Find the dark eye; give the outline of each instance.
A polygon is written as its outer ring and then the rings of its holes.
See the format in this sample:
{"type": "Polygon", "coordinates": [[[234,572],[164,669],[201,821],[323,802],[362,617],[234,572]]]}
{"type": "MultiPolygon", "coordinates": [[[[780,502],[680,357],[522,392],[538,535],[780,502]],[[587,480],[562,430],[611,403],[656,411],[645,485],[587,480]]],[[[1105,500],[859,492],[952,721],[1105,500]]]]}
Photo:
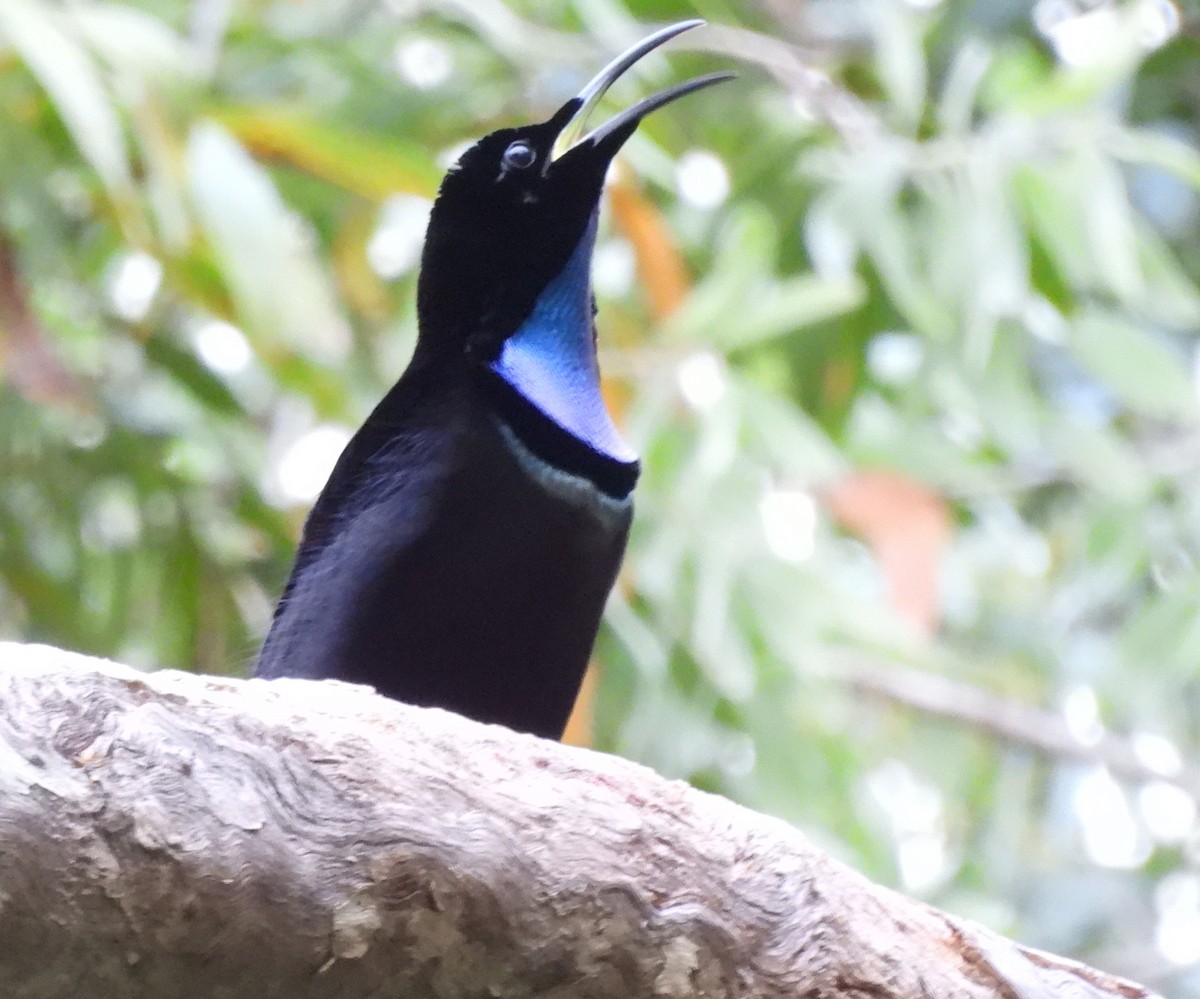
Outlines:
{"type": "Polygon", "coordinates": [[[508,146],[503,155],[503,162],[506,167],[517,169],[525,169],[533,165],[536,159],[536,152],[528,143],[522,140],[516,140],[508,146]]]}

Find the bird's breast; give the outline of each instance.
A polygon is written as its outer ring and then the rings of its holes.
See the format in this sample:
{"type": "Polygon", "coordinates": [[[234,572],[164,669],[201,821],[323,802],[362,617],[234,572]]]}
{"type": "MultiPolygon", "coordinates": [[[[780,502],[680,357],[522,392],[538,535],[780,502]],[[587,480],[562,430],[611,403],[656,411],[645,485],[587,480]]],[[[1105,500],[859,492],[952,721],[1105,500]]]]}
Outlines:
{"type": "Polygon", "coordinates": [[[373,457],[369,477],[376,498],[358,502],[330,541],[295,580],[276,626],[291,675],[329,676],[372,685],[383,694],[414,704],[448,707],[477,718],[551,737],[561,734],[587,664],[605,602],[622,558],[632,513],[631,501],[607,496],[586,477],[558,470],[536,454],[483,401],[468,393],[451,418],[434,420],[403,447],[393,447],[373,457]],[[426,455],[421,475],[413,475],[412,454],[426,455]]]}

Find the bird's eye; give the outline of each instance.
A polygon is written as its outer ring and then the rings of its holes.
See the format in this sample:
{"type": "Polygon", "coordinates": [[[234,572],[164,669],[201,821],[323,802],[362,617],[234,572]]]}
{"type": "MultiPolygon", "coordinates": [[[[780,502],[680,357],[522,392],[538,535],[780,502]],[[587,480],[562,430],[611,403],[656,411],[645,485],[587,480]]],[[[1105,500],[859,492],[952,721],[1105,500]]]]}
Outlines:
{"type": "Polygon", "coordinates": [[[533,165],[536,159],[536,152],[528,143],[522,140],[516,140],[508,146],[503,155],[503,162],[506,167],[517,169],[525,169],[533,165]]]}

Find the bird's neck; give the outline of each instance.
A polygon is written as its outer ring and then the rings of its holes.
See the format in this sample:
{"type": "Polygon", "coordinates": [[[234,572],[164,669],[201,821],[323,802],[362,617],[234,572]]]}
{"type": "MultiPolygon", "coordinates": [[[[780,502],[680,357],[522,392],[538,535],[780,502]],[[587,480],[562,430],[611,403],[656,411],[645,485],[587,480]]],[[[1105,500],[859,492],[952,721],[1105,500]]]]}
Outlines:
{"type": "MultiPolygon", "coordinates": [[[[562,264],[535,285],[502,277],[513,260],[487,260],[486,272],[472,265],[473,244],[455,242],[452,228],[431,223],[418,302],[421,330],[415,364],[438,368],[457,357],[472,369],[494,412],[533,453],[555,470],[586,478],[606,496],[624,498],[631,491],[639,471],[637,456],[615,428],[603,399],[596,349],[590,270],[598,219],[593,213],[568,252],[557,251],[562,264]]],[[[512,256],[527,262],[531,256],[541,259],[545,246],[514,246],[512,256]]]]}
{"type": "Polygon", "coordinates": [[[561,272],[548,283],[536,299],[529,315],[503,344],[491,367],[507,384],[557,426],[600,455],[619,463],[635,463],[637,456],[615,428],[603,398],[596,350],[590,272],[597,222],[594,214],[561,272]]]}

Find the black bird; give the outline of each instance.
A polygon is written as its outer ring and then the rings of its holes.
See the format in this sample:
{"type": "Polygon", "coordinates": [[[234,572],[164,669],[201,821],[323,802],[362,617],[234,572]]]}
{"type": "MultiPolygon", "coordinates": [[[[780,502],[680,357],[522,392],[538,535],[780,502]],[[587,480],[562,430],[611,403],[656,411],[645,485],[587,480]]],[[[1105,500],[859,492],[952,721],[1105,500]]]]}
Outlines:
{"type": "Polygon", "coordinates": [[[589,268],[604,177],[614,155],[649,112],[731,74],[702,76],[648,97],[578,139],[588,113],[613,82],[642,56],[701,20],[664,28],[616,58],[545,123],[493,132],[468,149],[446,175],[430,215],[418,285],[419,340],[409,367],[348,444],[307,520],[297,557],[254,672],[262,677],[334,678],[371,685],[384,695],[549,737],[559,738],[568,719],[626,543],[639,460],[614,427],[601,395],[589,268]]]}

